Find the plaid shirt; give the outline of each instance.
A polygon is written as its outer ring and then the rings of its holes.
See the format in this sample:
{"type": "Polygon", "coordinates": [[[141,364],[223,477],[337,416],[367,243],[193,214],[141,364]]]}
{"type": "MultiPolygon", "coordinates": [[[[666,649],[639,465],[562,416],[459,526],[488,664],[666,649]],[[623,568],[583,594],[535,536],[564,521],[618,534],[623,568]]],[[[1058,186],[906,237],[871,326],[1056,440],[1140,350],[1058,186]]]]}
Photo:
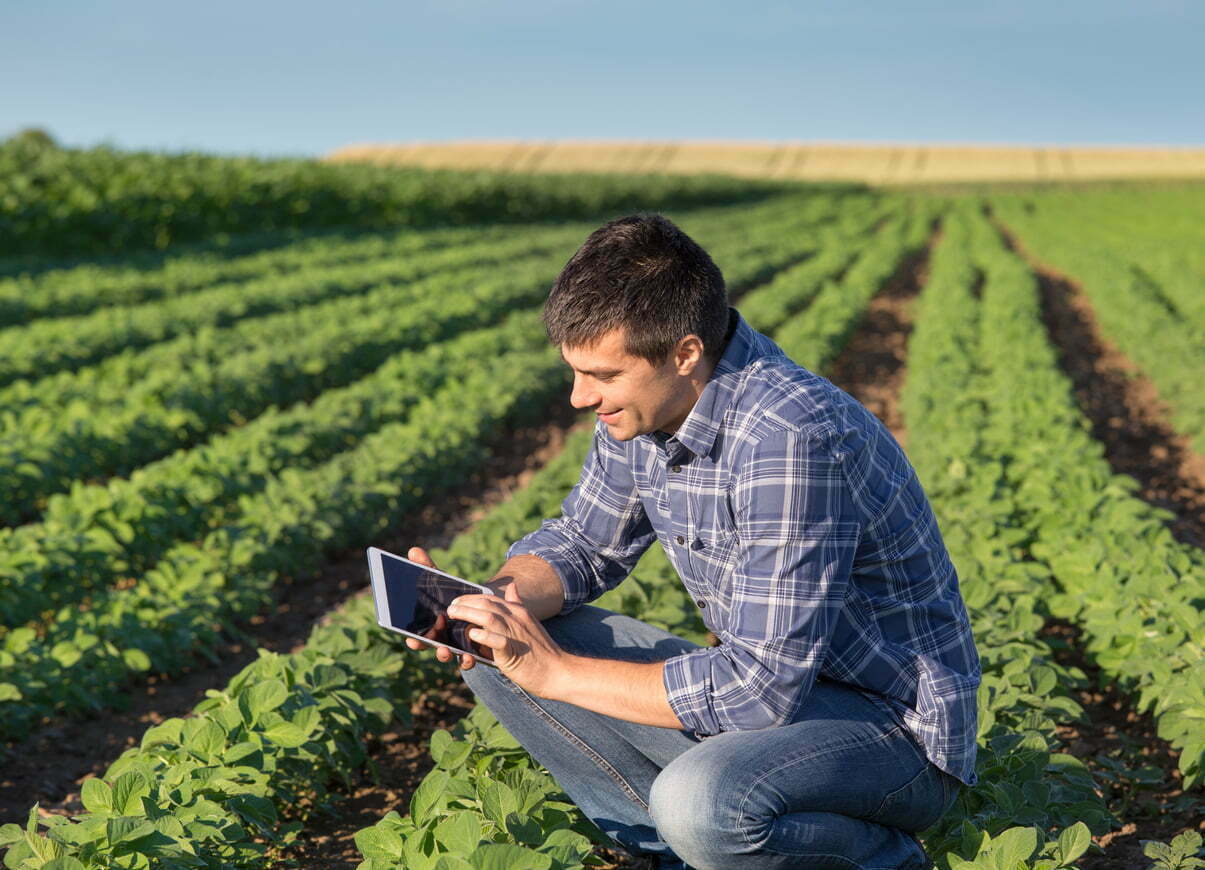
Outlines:
{"type": "Polygon", "coordinates": [[[663,670],[669,704],[685,727],[701,735],[778,726],[795,720],[817,676],[858,687],[903,723],[937,766],[970,785],[975,782],[976,695],[980,666],[957,578],[931,509],[905,454],[878,419],[844,391],[791,361],[774,342],[754,330],[733,309],[729,342],[708,383],[677,434],[656,433],[617,443],[600,420],[579,482],[563,502],[561,514],[511,546],[507,555],[535,554],[549,562],[564,583],[566,614],[622,582],[654,540],[659,541],[720,644],[668,659],[663,670]]]}

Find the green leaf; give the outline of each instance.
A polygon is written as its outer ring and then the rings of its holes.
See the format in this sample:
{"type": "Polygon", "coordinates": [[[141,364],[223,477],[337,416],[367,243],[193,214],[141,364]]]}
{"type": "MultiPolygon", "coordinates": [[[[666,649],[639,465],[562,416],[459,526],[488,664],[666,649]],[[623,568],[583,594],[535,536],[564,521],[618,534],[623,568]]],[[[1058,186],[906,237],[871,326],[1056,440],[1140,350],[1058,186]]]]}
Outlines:
{"type": "Polygon", "coordinates": [[[192,719],[186,721],[183,734],[184,744],[187,749],[207,760],[216,757],[226,746],[226,735],[222,728],[214,721],[207,719],[192,719]]]}
{"type": "Polygon", "coordinates": [[[153,824],[144,818],[122,816],[109,819],[106,824],[106,831],[108,839],[110,845],[114,846],[125,841],[134,840],[156,831],[153,824]]]}
{"type": "Polygon", "coordinates": [[[41,870],[85,870],[85,865],[75,858],[70,856],[59,856],[46,863],[41,870]]]}
{"type": "Polygon", "coordinates": [[[81,793],[81,798],[86,810],[92,813],[111,813],[113,809],[113,789],[100,778],[92,777],[84,781],[81,793]]]}
{"type": "Polygon", "coordinates": [[[115,813],[128,816],[143,815],[141,798],[150,794],[150,786],[143,774],[137,771],[128,771],[117,778],[112,787],[112,808],[115,813]]]}
{"type": "Polygon", "coordinates": [[[21,701],[23,696],[17,686],[11,683],[3,682],[0,685],[0,702],[7,701],[21,701]]]}
{"type": "Polygon", "coordinates": [[[456,741],[447,747],[443,753],[442,759],[439,763],[441,767],[450,771],[454,771],[461,767],[468,759],[472,751],[472,744],[462,741],[456,741]]]}
{"type": "Polygon", "coordinates": [[[429,751],[436,764],[440,764],[445,750],[454,740],[448,731],[441,729],[433,732],[429,740],[429,751]]]}
{"type": "Polygon", "coordinates": [[[487,781],[480,787],[482,810],[486,817],[500,826],[504,825],[507,814],[518,809],[517,802],[511,789],[503,783],[498,781],[487,781]]]}
{"type": "Polygon", "coordinates": [[[474,870],[473,865],[467,860],[458,856],[444,855],[439,858],[435,865],[434,870],[474,870]]]}
{"type": "Polygon", "coordinates": [[[275,709],[283,704],[288,697],[288,692],[284,684],[278,679],[267,679],[252,685],[240,698],[240,702],[245,699],[254,718],[258,718],[261,714],[275,709]]]}
{"type": "Polygon", "coordinates": [[[509,844],[487,844],[480,847],[470,856],[469,863],[476,870],[550,870],[552,863],[551,857],[520,846],[509,844]]]}
{"type": "Polygon", "coordinates": [[[82,658],[83,653],[76,645],[68,641],[60,641],[53,646],[50,653],[51,657],[56,661],[64,668],[70,668],[82,658]]]}
{"type": "Polygon", "coordinates": [[[302,746],[308,740],[308,733],[290,722],[280,722],[262,732],[265,737],[282,748],[296,748],[302,746]]]}
{"type": "Polygon", "coordinates": [[[420,826],[426,822],[434,808],[446,804],[445,788],[450,777],[445,771],[435,770],[428,774],[413,794],[411,801],[411,815],[420,826]]]}
{"type": "Polygon", "coordinates": [[[435,838],[447,851],[466,855],[471,853],[479,844],[483,834],[481,823],[475,811],[463,811],[452,814],[437,825],[434,830],[435,838]]]}
{"type": "Polygon", "coordinates": [[[403,845],[402,838],[391,828],[379,822],[377,825],[361,830],[355,834],[354,839],[358,849],[366,858],[392,861],[397,862],[402,855],[403,845]]]}
{"type": "Polygon", "coordinates": [[[134,648],[129,648],[122,651],[122,658],[127,668],[134,671],[143,672],[150,670],[152,666],[151,658],[143,650],[134,648]]]}
{"type": "Polygon", "coordinates": [[[1069,865],[1085,853],[1091,844],[1091,834],[1087,826],[1081,821],[1066,829],[1060,835],[1058,841],[1059,854],[1062,862],[1069,865]]]}
{"type": "Polygon", "coordinates": [[[1019,863],[1027,862],[1037,848],[1038,838],[1038,832],[1032,828],[1013,827],[1003,832],[992,841],[993,852],[999,857],[1000,866],[1010,868],[1015,866],[1019,863]]]}

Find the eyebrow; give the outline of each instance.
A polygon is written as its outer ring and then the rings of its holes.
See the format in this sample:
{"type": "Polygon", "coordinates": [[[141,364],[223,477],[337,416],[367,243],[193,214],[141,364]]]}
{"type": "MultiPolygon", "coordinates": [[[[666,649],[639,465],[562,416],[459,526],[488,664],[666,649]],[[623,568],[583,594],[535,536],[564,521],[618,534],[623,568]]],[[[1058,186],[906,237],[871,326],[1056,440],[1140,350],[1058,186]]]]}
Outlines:
{"type": "Polygon", "coordinates": [[[601,377],[616,376],[622,373],[622,369],[605,369],[595,370],[577,369],[570,364],[565,358],[562,351],[560,353],[561,359],[574,370],[586,375],[597,377],[601,377]]]}

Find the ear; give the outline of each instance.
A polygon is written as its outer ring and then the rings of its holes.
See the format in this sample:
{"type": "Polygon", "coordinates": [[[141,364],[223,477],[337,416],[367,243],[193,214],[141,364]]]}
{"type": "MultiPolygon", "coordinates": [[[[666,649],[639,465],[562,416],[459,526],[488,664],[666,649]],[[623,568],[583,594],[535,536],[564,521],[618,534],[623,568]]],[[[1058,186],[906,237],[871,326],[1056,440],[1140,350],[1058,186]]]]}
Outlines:
{"type": "Polygon", "coordinates": [[[700,337],[692,333],[685,336],[680,340],[674,351],[674,363],[678,374],[682,376],[690,375],[699,365],[703,358],[704,346],[700,337]]]}

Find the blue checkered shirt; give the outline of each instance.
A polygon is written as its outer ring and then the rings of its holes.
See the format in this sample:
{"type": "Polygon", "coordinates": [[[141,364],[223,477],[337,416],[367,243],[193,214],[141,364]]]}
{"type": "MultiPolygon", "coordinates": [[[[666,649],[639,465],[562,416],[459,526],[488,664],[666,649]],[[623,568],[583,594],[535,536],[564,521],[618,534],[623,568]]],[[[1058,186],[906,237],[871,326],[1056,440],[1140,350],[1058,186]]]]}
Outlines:
{"type": "Polygon", "coordinates": [[[668,702],[685,728],[703,735],[784,725],[797,719],[817,676],[855,686],[904,724],[937,766],[970,785],[975,782],[976,695],[980,666],[956,575],[927,499],[902,450],[881,422],[845,392],[790,360],[772,340],[755,331],[732,309],[735,327],[706,387],[676,434],[656,433],[617,443],[600,420],[579,482],[563,502],[561,514],[511,546],[507,555],[534,554],[549,562],[564,584],[566,614],[624,581],[653,540],[659,541],[720,644],[671,658],[663,666],[668,702]]]}

